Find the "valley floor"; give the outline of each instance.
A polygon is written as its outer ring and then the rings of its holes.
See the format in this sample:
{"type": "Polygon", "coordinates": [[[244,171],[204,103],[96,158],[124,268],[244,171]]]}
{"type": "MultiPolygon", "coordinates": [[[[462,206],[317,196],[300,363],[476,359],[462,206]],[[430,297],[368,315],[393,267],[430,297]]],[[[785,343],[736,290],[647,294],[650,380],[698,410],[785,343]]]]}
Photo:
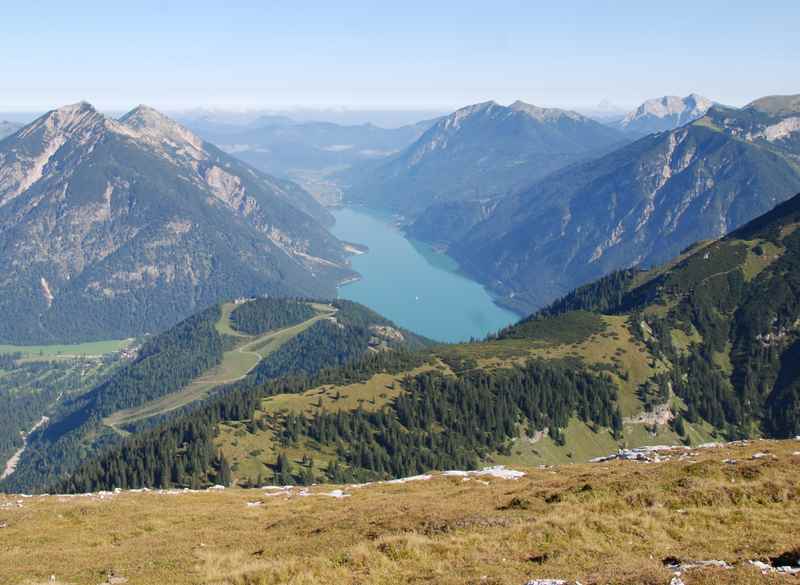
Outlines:
{"type": "Polygon", "coordinates": [[[435,474],[412,481],[356,486],[314,486],[310,488],[106,493],[81,496],[0,496],[0,582],[6,584],[233,584],[324,583],[394,585],[415,583],[521,585],[535,579],[579,580],[583,585],[608,583],[668,585],[678,570],[685,585],[791,583],[800,578],[767,571],[768,564],[796,563],[800,548],[800,440],[750,442],[710,448],[676,449],[659,462],[618,461],[525,469],[521,478],[435,474]],[[711,565],[689,568],[691,561],[725,561],[727,568],[711,565]],[[749,561],[768,563],[759,568],[749,561]]]}

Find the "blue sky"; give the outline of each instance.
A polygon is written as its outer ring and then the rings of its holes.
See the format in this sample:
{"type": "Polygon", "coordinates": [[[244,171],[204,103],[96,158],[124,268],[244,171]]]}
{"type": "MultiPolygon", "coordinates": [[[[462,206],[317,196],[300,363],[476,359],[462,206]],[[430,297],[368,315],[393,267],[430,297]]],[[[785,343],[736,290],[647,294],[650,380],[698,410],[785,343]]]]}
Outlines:
{"type": "Polygon", "coordinates": [[[108,109],[147,103],[160,108],[317,106],[445,108],[491,99],[506,103],[518,98],[541,105],[591,106],[606,98],[619,105],[635,104],[648,97],[694,91],[736,106],[764,94],[800,92],[800,34],[800,1],[747,2],[706,0],[689,2],[607,1],[514,2],[407,0],[401,2],[333,1],[216,1],[64,2],[28,0],[0,5],[0,110],[36,110],[84,99],[108,109]]]}

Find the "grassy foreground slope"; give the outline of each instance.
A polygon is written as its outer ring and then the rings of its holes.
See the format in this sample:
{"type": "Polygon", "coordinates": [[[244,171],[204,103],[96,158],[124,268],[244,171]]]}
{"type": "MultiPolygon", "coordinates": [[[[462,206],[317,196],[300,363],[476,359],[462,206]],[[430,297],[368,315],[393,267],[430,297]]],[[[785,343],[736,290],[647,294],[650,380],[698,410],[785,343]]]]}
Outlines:
{"type": "Polygon", "coordinates": [[[670,461],[654,463],[616,462],[527,470],[520,480],[435,475],[431,480],[357,487],[342,485],[339,499],[330,485],[308,488],[303,497],[299,488],[281,491],[259,489],[194,492],[146,492],[68,497],[56,496],[34,497],[0,496],[0,582],[10,585],[126,583],[130,585],[249,585],[342,583],[347,585],[462,584],[522,585],[533,579],[575,579],[586,585],[668,585],[675,574],[666,564],[710,560],[726,561],[734,568],[705,567],[686,569],[680,579],[688,585],[757,585],[793,582],[785,575],[764,575],[748,561],[793,565],[800,553],[796,519],[800,513],[800,441],[786,440],[674,452],[670,461]]]}

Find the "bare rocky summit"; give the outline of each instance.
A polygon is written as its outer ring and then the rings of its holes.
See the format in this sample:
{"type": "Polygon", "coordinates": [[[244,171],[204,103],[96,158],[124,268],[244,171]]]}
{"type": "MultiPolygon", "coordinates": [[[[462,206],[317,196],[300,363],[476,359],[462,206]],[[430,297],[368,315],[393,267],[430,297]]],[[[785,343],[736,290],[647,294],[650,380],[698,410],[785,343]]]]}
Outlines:
{"type": "Polygon", "coordinates": [[[671,130],[700,118],[713,106],[714,102],[697,94],[693,93],[685,97],[667,96],[647,100],[637,108],[626,115],[618,124],[620,129],[634,135],[645,135],[650,133],[671,130]]]}

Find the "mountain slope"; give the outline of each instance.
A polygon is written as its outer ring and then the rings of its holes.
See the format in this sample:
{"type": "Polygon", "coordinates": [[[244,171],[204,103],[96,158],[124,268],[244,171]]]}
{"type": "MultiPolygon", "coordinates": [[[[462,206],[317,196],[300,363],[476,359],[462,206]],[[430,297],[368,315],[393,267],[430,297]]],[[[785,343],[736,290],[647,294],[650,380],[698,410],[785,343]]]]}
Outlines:
{"type": "MultiPolygon", "coordinates": [[[[800,195],[722,239],[697,245],[669,263],[649,271],[623,270],[576,290],[544,310],[482,342],[437,346],[412,354],[385,352],[304,377],[253,379],[186,416],[171,421],[86,464],[58,489],[81,491],[119,486],[158,485],[161,466],[179,457],[181,469],[202,469],[199,485],[218,480],[221,467],[231,466],[230,480],[241,485],[364,481],[419,474],[434,469],[472,468],[491,463],[534,465],[584,461],[626,448],[668,444],[679,445],[756,436],[787,438],[800,434],[800,369],[796,366],[800,342],[800,195]],[[155,445],[169,446],[152,456],[155,445]]],[[[181,470],[171,475],[168,484],[199,483],[181,470]]]]}
{"type": "MultiPolygon", "coordinates": [[[[645,272],[627,271],[613,275],[573,292],[544,312],[550,316],[567,315],[578,309],[630,315],[632,325],[654,355],[672,366],[663,383],[686,402],[688,420],[703,419],[735,436],[762,433],[777,437],[791,437],[800,434],[800,369],[796,366],[800,342],[800,194],[720,240],[699,245],[668,265],[645,272]]],[[[537,318],[532,318],[511,329],[508,335],[537,323],[537,318]]]]}
{"type": "Polygon", "coordinates": [[[576,113],[564,110],[540,108],[518,101],[508,107],[489,102],[468,106],[440,119],[413,144],[386,162],[357,169],[346,175],[345,197],[349,200],[398,211],[414,216],[433,203],[469,199],[479,199],[505,194],[528,184],[550,172],[597,153],[605,151],[625,140],[620,133],[576,113]]]}
{"type": "Polygon", "coordinates": [[[669,96],[647,100],[635,110],[630,112],[620,121],[612,125],[633,136],[643,136],[647,134],[672,130],[695,120],[705,115],[712,106],[714,102],[696,94],[691,94],[685,97],[669,96]]]}
{"type": "MultiPolygon", "coordinates": [[[[647,266],[666,261],[697,240],[718,237],[761,214],[800,189],[800,133],[793,129],[796,113],[773,117],[752,106],[739,110],[715,107],[704,117],[688,125],[666,133],[650,135],[605,156],[551,175],[525,190],[502,199],[482,222],[471,228],[465,236],[450,245],[449,252],[469,272],[505,295],[505,302],[526,311],[543,306],[573,288],[616,269],[637,265],[647,266]]],[[[436,217],[427,220],[435,225],[436,217]]]]}
{"type": "Polygon", "coordinates": [[[254,294],[275,294],[333,296],[336,282],[348,274],[341,244],[324,228],[333,218],[306,192],[293,183],[266,175],[231,157],[150,108],[140,106],[117,121],[105,117],[84,102],[49,112],[0,144],[0,275],[0,310],[16,317],[0,322],[0,339],[15,342],[48,342],[137,335],[165,327],[220,298],[254,294]]]}
{"type": "Polygon", "coordinates": [[[48,415],[48,423],[27,438],[27,448],[14,473],[2,484],[5,489],[27,490],[47,485],[103,450],[164,420],[203,408],[204,401],[221,396],[238,395],[243,387],[268,385],[277,377],[290,375],[295,380],[365,357],[391,362],[393,357],[379,357],[385,352],[403,360],[406,350],[427,347],[429,341],[401,328],[365,307],[348,301],[318,302],[271,298],[259,298],[212,306],[190,317],[164,332],[147,339],[130,362],[122,365],[107,378],[86,391],[73,393],[37,412],[37,416],[48,415]]]}

